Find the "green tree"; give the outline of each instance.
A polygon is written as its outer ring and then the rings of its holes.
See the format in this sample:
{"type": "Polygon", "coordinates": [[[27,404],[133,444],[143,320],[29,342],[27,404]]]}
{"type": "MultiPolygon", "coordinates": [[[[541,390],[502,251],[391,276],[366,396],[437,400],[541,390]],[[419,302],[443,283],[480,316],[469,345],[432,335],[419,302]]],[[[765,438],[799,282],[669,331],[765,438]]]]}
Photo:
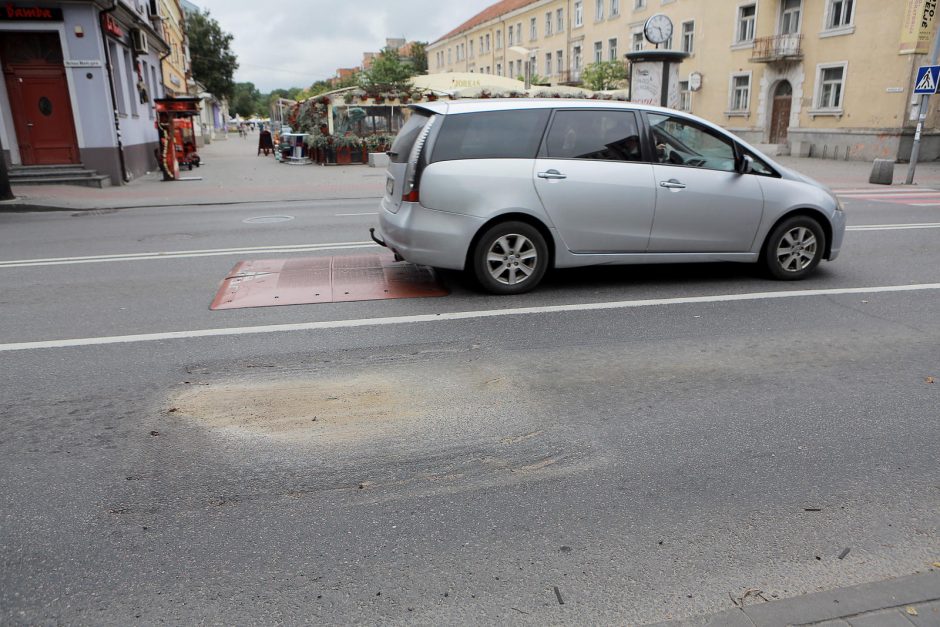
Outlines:
{"type": "Polygon", "coordinates": [[[231,50],[232,35],[223,31],[218,22],[206,11],[192,14],[186,20],[187,34],[189,38],[193,77],[205,86],[207,91],[220,98],[233,98],[235,91],[234,73],[238,68],[237,56],[231,50]]]}
{"type": "Polygon", "coordinates": [[[230,104],[230,110],[243,117],[252,117],[257,113],[262,112],[265,108],[266,99],[264,94],[259,91],[254,84],[250,82],[244,83],[236,83],[234,87],[233,94],[230,104]]]}
{"type": "Polygon", "coordinates": [[[612,61],[604,61],[592,63],[586,66],[582,73],[582,81],[585,86],[590,89],[596,91],[611,89],[621,86],[627,78],[627,72],[625,64],[617,59],[612,61]]]}
{"type": "Polygon", "coordinates": [[[393,48],[385,48],[374,60],[371,68],[360,73],[360,84],[367,93],[375,94],[406,90],[410,85],[410,80],[413,74],[410,65],[403,62],[397,50],[393,48]]]}
{"type": "Polygon", "coordinates": [[[413,75],[423,75],[428,73],[427,42],[412,42],[411,54],[408,58],[410,62],[413,75]]]}

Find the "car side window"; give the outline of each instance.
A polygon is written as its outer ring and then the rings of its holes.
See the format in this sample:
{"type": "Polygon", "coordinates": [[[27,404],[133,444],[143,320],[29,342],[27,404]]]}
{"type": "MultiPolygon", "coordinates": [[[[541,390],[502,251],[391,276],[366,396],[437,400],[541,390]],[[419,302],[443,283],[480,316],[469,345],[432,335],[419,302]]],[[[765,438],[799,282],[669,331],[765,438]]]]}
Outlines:
{"type": "Polygon", "coordinates": [[[655,161],[659,163],[693,167],[731,172],[735,171],[735,155],[733,143],[710,130],[677,117],[655,113],[647,114],[655,150],[655,161]]]}
{"type": "Polygon", "coordinates": [[[480,112],[446,115],[435,142],[431,162],[467,159],[530,159],[535,158],[550,112],[546,109],[480,112]]]}
{"type": "Polygon", "coordinates": [[[547,138],[545,152],[547,158],[556,159],[579,159],[617,161],[643,161],[638,128],[635,113],[628,111],[600,110],[564,110],[556,112],[547,138]]]}

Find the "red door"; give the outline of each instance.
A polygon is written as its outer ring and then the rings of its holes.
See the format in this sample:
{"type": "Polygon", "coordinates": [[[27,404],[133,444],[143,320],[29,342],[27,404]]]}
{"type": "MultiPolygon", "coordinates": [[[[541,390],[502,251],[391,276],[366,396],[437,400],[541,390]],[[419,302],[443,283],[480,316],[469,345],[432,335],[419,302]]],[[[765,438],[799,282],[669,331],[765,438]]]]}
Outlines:
{"type": "Polygon", "coordinates": [[[26,165],[70,164],[79,163],[79,153],[67,81],[57,35],[36,33],[8,34],[4,35],[4,74],[22,162],[26,165]],[[14,36],[18,39],[30,37],[32,45],[19,47],[11,54],[15,41],[10,41],[14,36]]]}

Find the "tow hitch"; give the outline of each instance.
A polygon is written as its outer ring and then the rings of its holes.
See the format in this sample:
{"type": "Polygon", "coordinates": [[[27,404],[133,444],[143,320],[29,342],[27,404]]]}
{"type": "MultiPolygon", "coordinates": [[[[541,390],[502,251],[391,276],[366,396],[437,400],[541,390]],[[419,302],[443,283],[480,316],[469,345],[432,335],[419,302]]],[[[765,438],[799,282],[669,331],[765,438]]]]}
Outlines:
{"type": "Polygon", "coordinates": [[[369,230],[370,234],[370,238],[377,244],[383,247],[388,248],[394,253],[394,258],[396,262],[404,261],[404,259],[398,252],[391,248],[382,240],[375,235],[375,228],[371,226],[369,230]]]}

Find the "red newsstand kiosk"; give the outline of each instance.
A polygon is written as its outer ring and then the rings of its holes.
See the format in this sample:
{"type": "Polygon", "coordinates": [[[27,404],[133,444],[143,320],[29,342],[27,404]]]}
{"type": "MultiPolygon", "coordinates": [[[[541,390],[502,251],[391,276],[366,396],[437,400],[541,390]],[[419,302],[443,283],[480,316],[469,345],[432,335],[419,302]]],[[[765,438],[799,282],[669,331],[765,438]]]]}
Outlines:
{"type": "Polygon", "coordinates": [[[157,116],[156,125],[159,133],[160,145],[158,152],[158,161],[164,177],[164,181],[180,180],[180,166],[187,166],[191,170],[194,165],[198,167],[200,160],[196,147],[192,118],[199,113],[198,98],[183,98],[154,99],[157,116]]]}

